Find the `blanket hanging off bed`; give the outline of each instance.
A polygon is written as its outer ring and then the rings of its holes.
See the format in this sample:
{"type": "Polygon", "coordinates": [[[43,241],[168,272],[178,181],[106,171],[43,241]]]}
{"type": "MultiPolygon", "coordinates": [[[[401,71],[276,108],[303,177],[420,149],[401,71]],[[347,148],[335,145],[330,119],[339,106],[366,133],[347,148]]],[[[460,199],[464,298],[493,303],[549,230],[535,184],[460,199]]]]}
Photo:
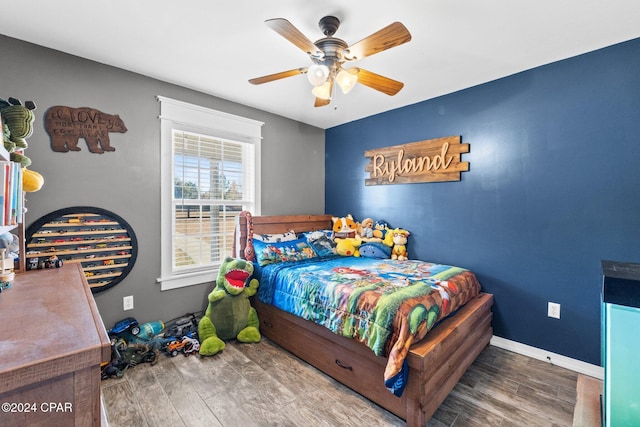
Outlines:
{"type": "Polygon", "coordinates": [[[480,292],[480,285],[474,273],[462,268],[413,260],[395,261],[384,259],[349,257],[329,257],[267,265],[261,268],[259,299],[278,308],[326,327],[337,334],[363,342],[377,354],[388,358],[384,376],[385,386],[397,396],[401,396],[406,385],[408,372],[406,357],[412,344],[422,339],[435,324],[452,313],[480,292]]]}

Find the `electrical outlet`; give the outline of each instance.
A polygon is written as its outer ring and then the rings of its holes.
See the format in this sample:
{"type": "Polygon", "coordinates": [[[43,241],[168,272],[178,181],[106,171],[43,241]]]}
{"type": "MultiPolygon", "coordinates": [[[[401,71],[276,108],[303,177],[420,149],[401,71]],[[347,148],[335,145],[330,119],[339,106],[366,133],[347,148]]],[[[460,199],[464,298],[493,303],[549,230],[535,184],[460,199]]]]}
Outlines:
{"type": "Polygon", "coordinates": [[[548,317],[557,318],[555,319],[560,319],[560,313],[561,305],[558,303],[548,302],[548,317]]]}
{"type": "Polygon", "coordinates": [[[127,296],[123,297],[123,310],[132,310],[134,307],[134,300],[132,294],[131,296],[127,296]]]}

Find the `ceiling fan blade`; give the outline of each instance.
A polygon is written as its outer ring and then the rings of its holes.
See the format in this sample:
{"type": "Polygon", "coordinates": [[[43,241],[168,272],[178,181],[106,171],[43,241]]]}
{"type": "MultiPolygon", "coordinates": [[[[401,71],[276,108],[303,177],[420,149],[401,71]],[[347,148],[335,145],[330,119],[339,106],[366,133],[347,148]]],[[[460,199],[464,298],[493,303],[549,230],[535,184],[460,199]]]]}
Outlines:
{"type": "Polygon", "coordinates": [[[358,68],[358,82],[373,89],[377,90],[391,96],[395,95],[402,89],[404,85],[403,83],[377,74],[360,68],[358,68]]]}
{"type": "Polygon", "coordinates": [[[265,21],[266,25],[288,40],[306,53],[314,56],[323,55],[319,48],[293,25],[287,20],[283,18],[273,18],[265,21]]]}
{"type": "Polygon", "coordinates": [[[250,83],[257,85],[288,77],[306,73],[308,68],[305,67],[286,71],[273,74],[255,78],[249,80],[250,83]]]}
{"type": "Polygon", "coordinates": [[[348,48],[348,54],[347,58],[350,60],[361,59],[405,43],[411,40],[411,35],[405,26],[399,22],[394,22],[386,27],[357,42],[348,48]]]}

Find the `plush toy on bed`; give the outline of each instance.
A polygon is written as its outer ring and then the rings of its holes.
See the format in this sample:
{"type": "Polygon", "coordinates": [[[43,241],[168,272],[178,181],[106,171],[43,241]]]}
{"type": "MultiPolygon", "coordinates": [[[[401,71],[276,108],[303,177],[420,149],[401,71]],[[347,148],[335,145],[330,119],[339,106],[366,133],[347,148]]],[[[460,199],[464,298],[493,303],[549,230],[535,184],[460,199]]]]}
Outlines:
{"type": "Polygon", "coordinates": [[[387,245],[380,241],[363,241],[362,245],[359,248],[359,252],[360,256],[366,258],[389,259],[391,255],[391,247],[387,245]]]}
{"type": "Polygon", "coordinates": [[[386,236],[388,230],[390,229],[388,224],[384,221],[379,220],[375,222],[372,233],[374,238],[378,238],[382,240],[384,240],[386,236]]]}
{"type": "Polygon", "coordinates": [[[335,238],[334,241],[336,244],[336,254],[344,256],[351,256],[360,257],[359,247],[362,243],[362,241],[356,238],[335,238]]]}
{"type": "Polygon", "coordinates": [[[374,238],[373,234],[374,222],[372,218],[366,218],[358,223],[358,236],[363,240],[372,239],[374,238]]]}
{"type": "Polygon", "coordinates": [[[358,230],[357,224],[350,213],[346,217],[332,217],[333,225],[333,238],[355,238],[358,230]]]}
{"type": "Polygon", "coordinates": [[[255,343],[260,341],[259,322],[255,309],[251,306],[248,298],[256,294],[259,284],[257,279],[250,279],[253,273],[253,264],[244,260],[227,257],[220,267],[214,290],[208,296],[209,303],[205,313],[198,325],[198,334],[201,342],[200,355],[205,356],[211,356],[223,350],[225,346],[224,340],[236,338],[239,342],[248,343],[255,343]]]}
{"type": "Polygon", "coordinates": [[[386,233],[391,233],[392,237],[393,245],[391,253],[391,258],[395,260],[408,260],[408,253],[406,247],[407,241],[410,234],[407,230],[396,228],[397,229],[390,230],[386,233]]]}

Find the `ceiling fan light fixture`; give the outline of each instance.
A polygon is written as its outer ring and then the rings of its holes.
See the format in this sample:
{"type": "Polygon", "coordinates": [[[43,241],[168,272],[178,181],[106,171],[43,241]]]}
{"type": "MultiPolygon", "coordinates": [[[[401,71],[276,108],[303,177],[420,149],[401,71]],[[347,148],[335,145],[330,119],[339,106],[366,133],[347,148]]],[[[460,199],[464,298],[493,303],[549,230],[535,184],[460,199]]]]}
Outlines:
{"type": "Polygon", "coordinates": [[[346,94],[350,92],[356,84],[358,80],[357,70],[351,69],[346,70],[342,68],[338,73],[336,77],[336,81],[338,85],[341,89],[344,94],[346,94]]]}
{"type": "Polygon", "coordinates": [[[331,99],[331,81],[326,81],[326,82],[319,86],[314,87],[312,90],[312,94],[321,99],[327,100],[331,99]]]}
{"type": "Polygon", "coordinates": [[[317,87],[322,85],[326,82],[329,75],[329,69],[327,66],[320,64],[312,64],[308,69],[307,73],[307,77],[309,81],[313,86],[317,87]]]}
{"type": "Polygon", "coordinates": [[[325,16],[319,21],[319,26],[325,37],[314,42],[309,39],[287,19],[281,18],[268,19],[264,22],[272,29],[308,55],[311,62],[310,67],[303,67],[250,79],[249,83],[257,85],[301,74],[306,74],[309,81],[313,86],[312,93],[316,96],[314,107],[321,107],[330,104],[335,82],[346,95],[358,83],[388,95],[393,96],[404,87],[403,83],[357,67],[342,70],[342,66],[345,62],[365,58],[411,41],[411,34],[401,22],[394,22],[362,39],[354,44],[348,45],[345,41],[334,36],[340,25],[340,20],[333,16],[325,16]]]}

